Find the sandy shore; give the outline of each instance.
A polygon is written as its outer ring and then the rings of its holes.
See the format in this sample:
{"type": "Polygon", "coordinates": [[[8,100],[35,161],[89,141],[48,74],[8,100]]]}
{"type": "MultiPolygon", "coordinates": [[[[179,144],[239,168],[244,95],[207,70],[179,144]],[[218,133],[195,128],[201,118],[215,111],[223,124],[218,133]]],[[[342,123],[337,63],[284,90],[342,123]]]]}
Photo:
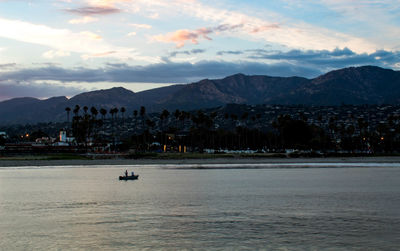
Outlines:
{"type": "Polygon", "coordinates": [[[200,159],[124,159],[106,159],[84,160],[5,160],[0,160],[0,167],[32,166],[69,166],[92,165],[101,165],[105,166],[110,165],[147,165],[170,164],[263,164],[284,163],[288,164],[293,163],[399,163],[400,167],[400,157],[353,157],[349,158],[222,158],[200,159]]]}

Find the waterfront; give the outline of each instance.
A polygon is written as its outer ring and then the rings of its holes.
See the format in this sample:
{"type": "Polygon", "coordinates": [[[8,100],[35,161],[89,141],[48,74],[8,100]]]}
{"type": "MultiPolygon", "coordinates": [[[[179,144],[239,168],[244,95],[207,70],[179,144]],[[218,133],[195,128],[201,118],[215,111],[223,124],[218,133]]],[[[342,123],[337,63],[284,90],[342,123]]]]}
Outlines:
{"type": "Polygon", "coordinates": [[[285,250],[363,250],[368,249],[397,250],[400,237],[400,165],[393,163],[380,164],[374,163],[365,164],[332,163],[326,164],[304,163],[300,166],[288,163],[285,167],[280,164],[259,165],[189,164],[185,165],[109,166],[71,166],[45,167],[33,166],[0,168],[0,247],[5,250],[42,249],[73,249],[130,250],[154,249],[243,250],[270,249],[285,250]],[[134,170],[140,175],[139,180],[126,182],[116,179],[125,169],[134,170]]]}

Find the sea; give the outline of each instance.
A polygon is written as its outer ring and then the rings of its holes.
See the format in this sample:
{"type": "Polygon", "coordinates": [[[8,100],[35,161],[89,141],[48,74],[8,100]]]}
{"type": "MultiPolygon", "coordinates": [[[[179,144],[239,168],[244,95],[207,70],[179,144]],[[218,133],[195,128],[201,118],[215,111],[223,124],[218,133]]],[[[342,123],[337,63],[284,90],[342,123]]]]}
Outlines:
{"type": "Polygon", "coordinates": [[[296,164],[154,165],[102,166],[62,166],[0,167],[0,250],[400,250],[400,163],[302,163],[296,164]],[[119,181],[117,177],[126,171],[139,173],[139,180],[119,181]]]}

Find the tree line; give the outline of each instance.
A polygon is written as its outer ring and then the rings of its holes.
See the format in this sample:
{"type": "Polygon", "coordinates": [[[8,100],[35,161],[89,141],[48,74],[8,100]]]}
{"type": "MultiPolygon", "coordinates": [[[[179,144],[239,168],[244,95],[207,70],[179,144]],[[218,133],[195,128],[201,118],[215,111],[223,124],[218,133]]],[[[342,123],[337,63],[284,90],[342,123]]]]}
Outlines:
{"type": "Polygon", "coordinates": [[[71,123],[72,134],[78,142],[85,142],[90,138],[97,142],[112,141],[121,150],[134,149],[140,151],[159,149],[160,145],[151,145],[157,141],[161,146],[166,145],[176,150],[180,146],[186,146],[193,151],[202,151],[206,149],[221,149],[242,150],[246,149],[260,151],[280,152],[286,149],[311,150],[318,150],[322,151],[335,150],[372,152],[376,151],[394,152],[400,150],[400,141],[386,128],[378,127],[376,131],[368,131],[366,121],[358,120],[359,134],[354,134],[355,128],[340,126],[331,118],[329,122],[329,130],[318,125],[308,123],[305,115],[295,118],[289,114],[278,116],[273,122],[270,130],[265,130],[262,120],[262,115],[258,114],[251,116],[246,112],[239,115],[226,113],[222,115],[215,112],[206,112],[201,110],[188,112],[177,110],[171,112],[165,109],[157,115],[148,116],[144,105],[138,110],[133,110],[132,115],[125,118],[126,107],[108,109],[102,108],[98,111],[95,107],[82,107],[83,113],[80,113],[80,108],[77,104],[73,109],[66,107],[68,124],[71,110],[74,114],[71,123]],[[232,124],[229,128],[220,128],[215,123],[221,119],[232,124]],[[96,133],[104,128],[107,123],[109,134],[107,138],[96,133]],[[241,125],[236,125],[236,121],[249,121],[253,126],[241,125]],[[96,118],[100,112],[101,119],[96,118]],[[107,112],[111,117],[106,118],[107,112]]]}
{"type": "MultiPolygon", "coordinates": [[[[115,150],[122,151],[132,149],[137,151],[162,150],[164,145],[168,146],[168,150],[177,150],[181,146],[186,146],[188,151],[201,151],[205,149],[226,150],[252,150],[257,151],[280,152],[288,149],[329,151],[366,152],[398,152],[400,148],[400,120],[389,116],[385,123],[379,123],[374,129],[365,118],[353,118],[354,124],[344,124],[336,117],[324,118],[320,116],[312,122],[303,114],[280,114],[271,121],[266,121],[261,113],[237,111],[229,112],[217,109],[188,111],[179,110],[169,111],[165,109],[158,113],[147,114],[145,107],[131,111],[128,116],[126,107],[100,108],[75,105],[75,107],[66,107],[66,122],[63,126],[76,140],[80,145],[112,143],[115,150]]],[[[40,130],[34,131],[35,126],[31,125],[20,128],[30,134],[29,138],[34,141],[34,137],[49,134],[50,130],[45,129],[47,125],[41,125],[40,130]]],[[[0,143],[6,141],[2,138],[0,143]]]]}

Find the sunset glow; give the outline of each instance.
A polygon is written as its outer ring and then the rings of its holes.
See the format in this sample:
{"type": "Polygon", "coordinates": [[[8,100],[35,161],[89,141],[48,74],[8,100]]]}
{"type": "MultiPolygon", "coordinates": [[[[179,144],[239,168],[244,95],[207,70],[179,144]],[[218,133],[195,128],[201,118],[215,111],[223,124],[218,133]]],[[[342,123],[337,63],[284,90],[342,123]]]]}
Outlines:
{"type": "Polygon", "coordinates": [[[73,95],[82,91],[98,89],[97,83],[107,83],[106,87],[119,86],[121,82],[127,87],[135,91],[149,89],[162,84],[187,83],[205,78],[217,78],[237,73],[313,77],[331,70],[350,66],[373,65],[398,70],[400,63],[400,46],[398,39],[400,33],[399,2],[394,0],[382,1],[339,1],[323,0],[317,1],[279,0],[250,2],[246,1],[226,0],[215,3],[199,0],[152,0],[92,0],[72,1],[68,0],[44,1],[22,1],[0,0],[0,91],[7,94],[8,98],[29,95],[38,96],[38,90],[45,90],[46,96],[73,95]],[[16,92],[23,87],[27,92],[16,92]],[[48,85],[49,80],[57,85],[48,85]]]}

